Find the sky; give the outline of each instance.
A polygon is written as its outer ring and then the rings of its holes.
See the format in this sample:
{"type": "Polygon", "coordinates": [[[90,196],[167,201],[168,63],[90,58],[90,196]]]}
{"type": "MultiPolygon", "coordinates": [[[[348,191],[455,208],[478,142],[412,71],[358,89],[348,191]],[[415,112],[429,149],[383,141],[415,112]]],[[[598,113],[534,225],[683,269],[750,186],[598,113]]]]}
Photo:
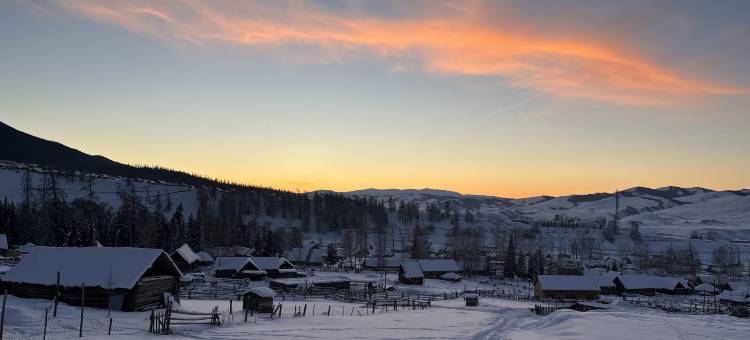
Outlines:
{"type": "Polygon", "coordinates": [[[0,0],[0,120],[17,129],[121,162],[164,166],[224,179],[302,192],[321,189],[345,191],[367,188],[440,188],[464,193],[519,197],[612,191],[635,186],[698,186],[716,189],[750,188],[750,1],[576,1],[223,1],[110,1],[0,0]]]}

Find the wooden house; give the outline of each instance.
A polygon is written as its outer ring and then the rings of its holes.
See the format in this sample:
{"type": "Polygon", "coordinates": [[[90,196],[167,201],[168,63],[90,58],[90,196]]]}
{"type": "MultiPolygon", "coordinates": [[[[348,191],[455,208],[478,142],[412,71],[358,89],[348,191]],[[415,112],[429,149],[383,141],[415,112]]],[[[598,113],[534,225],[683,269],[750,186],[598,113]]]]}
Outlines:
{"type": "Polygon", "coordinates": [[[368,269],[375,270],[392,270],[394,271],[399,270],[402,262],[407,261],[412,261],[409,259],[404,259],[400,257],[383,257],[382,259],[374,258],[366,258],[364,262],[364,267],[368,269]]]}
{"type": "Polygon", "coordinates": [[[254,287],[249,289],[242,294],[243,304],[243,309],[259,313],[272,313],[274,307],[273,302],[273,298],[276,294],[274,290],[266,287],[254,287]]]}
{"type": "Polygon", "coordinates": [[[410,285],[423,285],[424,276],[418,261],[405,261],[400,265],[399,276],[399,282],[410,285]]]}
{"type": "Polygon", "coordinates": [[[215,276],[218,278],[247,278],[251,280],[262,280],[269,274],[264,270],[260,269],[253,261],[250,257],[238,256],[220,256],[215,258],[214,264],[215,276]]]}
{"type": "Polygon", "coordinates": [[[690,291],[691,288],[686,280],[675,278],[641,274],[626,274],[618,275],[614,280],[617,294],[625,294],[623,293],[646,295],[655,295],[656,293],[675,294],[684,294],[690,291]]]}
{"type": "Polygon", "coordinates": [[[418,263],[425,278],[438,279],[442,275],[452,272],[455,273],[461,271],[456,261],[452,259],[423,259],[418,261],[418,263]]]}
{"type": "Polygon", "coordinates": [[[170,255],[179,268],[183,271],[189,271],[194,269],[200,264],[201,260],[200,256],[193,251],[191,247],[187,244],[183,244],[182,246],[177,249],[170,255]]]}
{"type": "Polygon", "coordinates": [[[269,278],[290,278],[297,277],[297,271],[292,263],[283,257],[251,257],[252,262],[256,265],[259,270],[267,271],[269,278]]]}
{"type": "Polygon", "coordinates": [[[180,271],[167,253],[159,249],[100,247],[73,248],[69,247],[36,247],[4,276],[3,284],[9,293],[22,298],[54,299],[57,294],[60,301],[73,305],[80,305],[82,293],[85,294],[84,301],[86,307],[106,308],[110,305],[115,310],[131,311],[155,308],[163,306],[165,293],[169,293],[178,298],[180,271]]]}
{"type": "Polygon", "coordinates": [[[534,283],[534,288],[535,296],[542,298],[563,299],[599,299],[600,289],[597,279],[591,276],[565,275],[539,275],[534,283]]]}

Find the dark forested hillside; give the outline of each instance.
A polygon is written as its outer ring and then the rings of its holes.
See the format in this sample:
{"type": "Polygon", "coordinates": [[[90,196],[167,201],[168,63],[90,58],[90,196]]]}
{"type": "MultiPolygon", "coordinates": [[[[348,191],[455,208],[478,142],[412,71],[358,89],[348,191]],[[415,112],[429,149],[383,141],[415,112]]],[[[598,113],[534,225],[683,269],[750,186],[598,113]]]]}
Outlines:
{"type": "Polygon", "coordinates": [[[274,254],[283,251],[284,247],[301,246],[303,232],[309,231],[333,231],[343,229],[354,229],[366,234],[369,227],[378,227],[387,224],[387,214],[382,202],[372,199],[355,199],[332,193],[309,195],[274,189],[215,180],[179,171],[156,167],[137,167],[116,162],[101,156],[92,156],[61,144],[29,135],[0,122],[0,159],[23,164],[38,164],[41,168],[58,170],[35,173],[31,167],[27,167],[18,186],[23,200],[15,203],[0,199],[0,233],[7,233],[13,243],[31,242],[48,245],[92,245],[96,239],[105,245],[156,247],[171,250],[186,242],[197,249],[213,246],[243,245],[256,248],[260,253],[274,254]],[[198,209],[194,214],[184,214],[181,206],[170,208],[169,198],[157,195],[145,196],[136,189],[133,182],[143,180],[181,184],[195,188],[198,209]],[[93,187],[94,175],[106,175],[122,178],[117,188],[118,206],[113,207],[99,200],[93,187]],[[64,179],[78,182],[86,196],[69,200],[59,182],[64,179]],[[83,175],[72,176],[75,171],[83,175]]]}

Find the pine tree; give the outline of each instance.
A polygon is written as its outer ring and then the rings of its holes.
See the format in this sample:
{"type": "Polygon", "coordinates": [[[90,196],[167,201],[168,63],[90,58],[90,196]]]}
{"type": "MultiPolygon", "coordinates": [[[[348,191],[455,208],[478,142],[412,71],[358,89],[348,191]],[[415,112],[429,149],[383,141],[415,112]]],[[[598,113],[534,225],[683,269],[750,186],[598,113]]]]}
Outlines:
{"type": "Polygon", "coordinates": [[[517,273],[516,251],[515,247],[514,236],[512,233],[509,238],[508,247],[507,245],[506,253],[504,269],[504,275],[507,277],[514,277],[517,273]]]}
{"type": "Polygon", "coordinates": [[[337,264],[340,259],[338,253],[338,251],[334,244],[330,243],[332,244],[328,244],[326,254],[326,264],[331,265],[337,264]]]}

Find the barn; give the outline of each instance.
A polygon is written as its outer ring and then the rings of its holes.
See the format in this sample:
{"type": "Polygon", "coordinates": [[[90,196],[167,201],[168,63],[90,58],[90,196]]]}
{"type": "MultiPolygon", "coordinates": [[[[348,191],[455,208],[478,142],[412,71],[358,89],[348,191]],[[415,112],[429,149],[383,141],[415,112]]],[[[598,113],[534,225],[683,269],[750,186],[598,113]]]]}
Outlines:
{"type": "Polygon", "coordinates": [[[399,271],[399,282],[404,284],[415,285],[423,285],[424,275],[418,261],[404,261],[401,265],[399,271]]]}
{"type": "Polygon", "coordinates": [[[285,258],[293,264],[297,266],[310,266],[319,267],[323,265],[324,259],[323,261],[324,255],[323,249],[316,247],[304,247],[300,248],[293,248],[285,252],[285,258]]]}
{"type": "Polygon", "coordinates": [[[266,277],[268,273],[257,266],[250,257],[240,256],[220,256],[215,258],[214,266],[215,272],[215,276],[218,278],[248,278],[252,280],[261,280],[266,277]]]}
{"type": "Polygon", "coordinates": [[[82,285],[85,293],[85,307],[107,308],[110,303],[113,309],[127,311],[143,310],[163,306],[164,293],[170,293],[178,298],[180,270],[164,250],[157,249],[114,247],[86,247],[82,248],[62,247],[33,247],[35,248],[4,276],[3,283],[9,293],[22,298],[55,299],[59,272],[59,301],[74,305],[80,305],[82,285]]]}
{"type": "Polygon", "coordinates": [[[423,259],[418,261],[419,265],[425,278],[439,279],[442,275],[453,272],[455,273],[461,271],[456,261],[452,259],[423,259]]]}
{"type": "Polygon", "coordinates": [[[183,245],[175,250],[171,255],[172,259],[176,263],[180,270],[185,271],[189,271],[193,269],[199,265],[201,261],[200,256],[193,251],[191,247],[187,244],[183,244],[183,245]]]}
{"type": "Polygon", "coordinates": [[[542,298],[563,299],[599,299],[600,287],[598,281],[595,277],[589,276],[563,275],[539,275],[534,283],[534,288],[535,296],[542,298]]]}
{"type": "Polygon", "coordinates": [[[297,277],[297,272],[293,264],[285,258],[281,257],[251,257],[252,262],[256,265],[258,269],[262,270],[267,272],[269,277],[274,278],[290,278],[297,277]]]}

